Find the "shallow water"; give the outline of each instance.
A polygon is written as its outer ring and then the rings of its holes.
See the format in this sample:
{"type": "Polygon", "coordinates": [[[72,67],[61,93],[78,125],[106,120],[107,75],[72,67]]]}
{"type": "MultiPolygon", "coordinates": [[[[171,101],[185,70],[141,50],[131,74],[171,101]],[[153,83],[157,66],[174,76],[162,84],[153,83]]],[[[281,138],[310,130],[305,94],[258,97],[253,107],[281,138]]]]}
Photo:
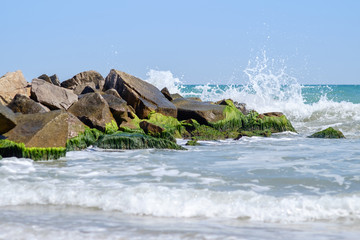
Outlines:
{"type": "MultiPolygon", "coordinates": [[[[310,239],[354,239],[360,232],[360,139],[330,140],[306,138],[300,134],[283,133],[270,138],[245,137],[237,141],[233,140],[202,142],[200,146],[188,147],[189,151],[157,150],[136,150],[117,152],[103,152],[98,149],[70,153],[63,160],[48,162],[35,162],[26,159],[8,158],[1,161],[0,170],[0,225],[3,230],[0,238],[8,239],[20,236],[25,239],[35,237],[39,239],[100,239],[235,239],[280,238],[310,239]]],[[[179,140],[179,144],[185,144],[185,140],[179,140]]]]}

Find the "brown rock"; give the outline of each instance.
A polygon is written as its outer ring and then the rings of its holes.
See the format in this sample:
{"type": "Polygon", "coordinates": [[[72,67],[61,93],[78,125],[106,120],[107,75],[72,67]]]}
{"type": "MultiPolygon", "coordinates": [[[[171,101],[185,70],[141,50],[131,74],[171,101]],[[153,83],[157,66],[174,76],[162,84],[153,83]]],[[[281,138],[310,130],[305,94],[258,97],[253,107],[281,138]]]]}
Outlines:
{"type": "Polygon", "coordinates": [[[31,94],[31,98],[36,101],[48,107],[49,109],[54,110],[59,109],[63,109],[67,110],[72,104],[78,100],[78,96],[72,92],[72,90],[65,89],[61,87],[56,86],[45,81],[40,79],[33,79],[32,83],[31,94]]]}
{"type": "Polygon", "coordinates": [[[146,121],[143,121],[139,123],[140,128],[143,129],[146,134],[150,134],[149,133],[153,135],[161,134],[164,130],[165,129],[161,127],[154,124],[150,123],[146,121]]]}
{"type": "Polygon", "coordinates": [[[104,79],[101,75],[101,74],[95,71],[87,71],[79,73],[72,78],[61,83],[61,86],[68,89],[74,90],[74,93],[78,95],[83,91],[86,86],[90,86],[94,89],[98,89],[102,90],[104,85],[104,79]]]}
{"type": "Polygon", "coordinates": [[[55,74],[51,76],[50,75],[50,79],[53,84],[57,86],[61,86],[60,82],[57,75],[55,74]]]}
{"type": "Polygon", "coordinates": [[[170,92],[169,91],[165,86],[161,91],[162,94],[170,101],[174,100],[173,99],[171,96],[170,92]]]}
{"type": "Polygon", "coordinates": [[[66,147],[66,141],[70,138],[74,137],[85,130],[85,127],[76,117],[72,116],[63,110],[50,111],[52,112],[31,114],[18,115],[16,119],[17,121],[17,126],[3,136],[8,138],[9,140],[20,143],[24,143],[26,147],[66,147]]]}
{"type": "Polygon", "coordinates": [[[5,75],[0,78],[0,103],[5,104],[3,105],[10,103],[14,96],[19,93],[22,94],[27,94],[27,92],[26,88],[28,84],[20,70],[17,70],[19,71],[6,73],[5,75]]]}
{"type": "Polygon", "coordinates": [[[109,89],[105,91],[105,94],[112,95],[116,97],[121,98],[121,97],[117,91],[115,89],[111,88],[112,89],[109,89]]]}
{"type": "Polygon", "coordinates": [[[174,94],[170,94],[171,98],[174,100],[179,98],[183,98],[180,94],[176,93],[174,94]]]}
{"type": "Polygon", "coordinates": [[[215,122],[224,119],[223,112],[226,106],[221,105],[217,105],[205,102],[201,102],[193,100],[183,98],[179,98],[172,101],[177,108],[178,112],[177,118],[181,121],[182,120],[193,119],[197,120],[201,124],[207,124],[210,122],[215,122]]]}
{"type": "Polygon", "coordinates": [[[134,108],[139,118],[146,118],[152,110],[163,114],[167,116],[171,116],[175,117],[177,114],[176,107],[154,86],[140,79],[126,73],[112,69],[108,75],[105,80],[104,90],[113,88],[117,90],[120,95],[126,102],[134,108]]]}
{"type": "Polygon", "coordinates": [[[30,114],[39,113],[49,112],[50,110],[46,107],[39,103],[29,98],[28,96],[20,94],[16,94],[15,96],[8,106],[14,113],[30,114]]]}
{"type": "Polygon", "coordinates": [[[90,93],[85,95],[70,107],[68,111],[73,114],[80,119],[83,123],[92,128],[96,128],[101,131],[105,131],[106,124],[111,122],[114,119],[110,111],[109,106],[105,99],[98,93],[90,93]]]}
{"type": "Polygon", "coordinates": [[[111,112],[118,125],[121,125],[122,122],[127,120],[128,116],[128,112],[129,110],[127,106],[127,102],[120,97],[120,98],[113,95],[112,95],[104,94],[106,95],[102,95],[102,96],[108,104],[111,112]]]}
{"type": "Polygon", "coordinates": [[[15,114],[7,107],[0,104],[0,134],[3,134],[9,131],[15,127],[16,125],[16,121],[15,114]]]}
{"type": "Polygon", "coordinates": [[[49,76],[45,74],[42,74],[42,75],[37,78],[40,79],[41,79],[47,82],[52,84],[52,82],[49,76]]]}

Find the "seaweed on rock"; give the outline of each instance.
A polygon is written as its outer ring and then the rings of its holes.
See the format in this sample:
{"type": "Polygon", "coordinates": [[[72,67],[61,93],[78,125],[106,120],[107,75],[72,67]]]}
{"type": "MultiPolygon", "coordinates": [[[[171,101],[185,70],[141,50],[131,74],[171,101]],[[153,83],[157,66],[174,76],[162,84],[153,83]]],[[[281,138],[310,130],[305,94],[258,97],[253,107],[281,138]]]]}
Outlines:
{"type": "Polygon", "coordinates": [[[315,133],[308,137],[311,138],[327,138],[334,139],[345,138],[345,137],[342,132],[331,127],[330,127],[326,129],[315,133]]]}
{"type": "Polygon", "coordinates": [[[255,111],[251,111],[249,114],[245,115],[239,110],[235,107],[234,103],[230,100],[225,100],[227,104],[224,110],[224,119],[209,124],[214,128],[220,131],[225,132],[238,131],[236,132],[245,131],[265,131],[269,130],[273,133],[288,131],[296,132],[291,123],[284,115],[280,116],[270,116],[260,115],[255,111]]]}
{"type": "Polygon", "coordinates": [[[100,148],[107,149],[143,149],[150,148],[163,149],[167,149],[184,150],[184,148],[177,144],[173,142],[166,139],[157,138],[150,136],[138,133],[117,132],[117,133],[109,135],[102,135],[96,143],[95,145],[100,148]]]}
{"type": "Polygon", "coordinates": [[[35,160],[42,160],[59,159],[60,157],[64,157],[66,154],[66,148],[60,147],[51,147],[47,148],[35,147],[25,147],[25,143],[18,143],[5,139],[4,140],[0,140],[0,155],[4,157],[8,157],[29,158],[35,160]]]}
{"type": "Polygon", "coordinates": [[[76,137],[67,140],[66,149],[67,151],[71,151],[80,150],[84,149],[90,146],[95,144],[95,143],[99,138],[100,136],[104,135],[104,133],[94,128],[89,128],[87,127],[84,132],[80,134],[76,137]]]}

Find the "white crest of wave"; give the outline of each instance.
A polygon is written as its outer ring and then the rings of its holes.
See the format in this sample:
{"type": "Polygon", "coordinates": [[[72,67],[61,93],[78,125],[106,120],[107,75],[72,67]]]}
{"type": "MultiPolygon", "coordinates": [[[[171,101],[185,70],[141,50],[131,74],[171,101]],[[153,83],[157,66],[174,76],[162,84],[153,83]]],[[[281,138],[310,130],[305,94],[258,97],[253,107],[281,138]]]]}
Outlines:
{"type": "Polygon", "coordinates": [[[164,88],[166,86],[170,93],[177,93],[180,91],[181,85],[182,84],[179,78],[173,76],[172,72],[170,71],[162,71],[151,69],[146,74],[148,78],[145,80],[155,86],[160,90],[164,88]]]}
{"type": "Polygon", "coordinates": [[[15,205],[38,204],[67,205],[85,207],[93,207],[109,211],[120,211],[127,214],[156,216],[163,217],[199,217],[241,219],[246,219],[250,221],[271,222],[304,222],[320,220],[326,220],[330,221],[345,218],[351,220],[360,220],[360,195],[356,194],[349,195],[321,196],[297,196],[275,197],[248,191],[219,192],[207,190],[191,189],[178,189],[147,184],[143,184],[136,186],[128,186],[120,185],[115,188],[92,188],[78,182],[69,185],[58,185],[46,182],[36,183],[12,183],[1,181],[0,196],[0,206],[15,205]]]}

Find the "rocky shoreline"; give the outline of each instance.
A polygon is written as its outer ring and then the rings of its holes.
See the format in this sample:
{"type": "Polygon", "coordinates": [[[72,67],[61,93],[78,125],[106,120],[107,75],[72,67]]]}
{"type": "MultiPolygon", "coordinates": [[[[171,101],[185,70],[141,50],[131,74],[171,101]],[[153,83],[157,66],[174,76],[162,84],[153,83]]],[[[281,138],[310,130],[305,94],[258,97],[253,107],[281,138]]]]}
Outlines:
{"type": "Polygon", "coordinates": [[[230,99],[224,99],[217,102],[204,102],[196,98],[184,98],[178,94],[171,94],[165,87],[161,91],[151,84],[124,72],[112,69],[105,79],[97,71],[87,71],[79,73],[70,79],[60,83],[56,75],[48,76],[44,74],[28,83],[25,79],[21,71],[8,73],[0,78],[0,157],[24,157],[36,160],[57,159],[66,155],[66,151],[80,150],[93,146],[105,149],[130,149],[151,148],[185,150],[176,143],[176,138],[190,139],[188,145],[196,145],[198,140],[214,140],[230,138],[238,139],[244,136],[260,136],[269,137],[273,133],[288,131],[296,132],[289,120],[281,113],[276,112],[260,114],[253,110],[247,110],[245,104],[234,102],[230,99]]]}

